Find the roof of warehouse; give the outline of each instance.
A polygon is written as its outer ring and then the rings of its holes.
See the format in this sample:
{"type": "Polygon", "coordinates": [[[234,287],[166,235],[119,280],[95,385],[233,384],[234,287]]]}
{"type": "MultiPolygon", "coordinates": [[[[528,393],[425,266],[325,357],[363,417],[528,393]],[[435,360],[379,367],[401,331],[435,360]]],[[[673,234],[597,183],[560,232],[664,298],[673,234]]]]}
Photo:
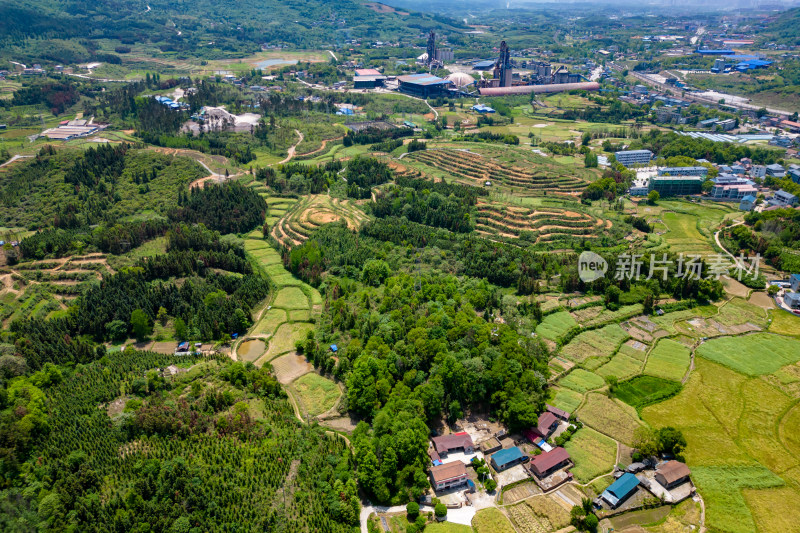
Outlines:
{"type": "Polygon", "coordinates": [[[401,76],[397,78],[401,83],[406,83],[422,85],[451,84],[451,81],[426,73],[417,74],[401,76]]]}

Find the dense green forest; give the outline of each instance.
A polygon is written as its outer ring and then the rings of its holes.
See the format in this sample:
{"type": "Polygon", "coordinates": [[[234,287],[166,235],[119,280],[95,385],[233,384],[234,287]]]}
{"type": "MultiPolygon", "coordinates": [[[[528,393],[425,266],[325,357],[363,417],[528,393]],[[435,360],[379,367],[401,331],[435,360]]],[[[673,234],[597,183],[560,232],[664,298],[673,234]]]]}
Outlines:
{"type": "Polygon", "coordinates": [[[73,228],[105,222],[113,223],[125,217],[148,211],[165,214],[177,204],[179,194],[190,182],[208,174],[200,165],[188,158],[173,157],[149,151],[134,149],[128,145],[102,146],[81,152],[70,150],[56,150],[47,144],[33,159],[14,166],[7,172],[0,174],[0,224],[34,229],[50,226],[73,228]]]}
{"type": "MultiPolygon", "coordinates": [[[[363,267],[360,285],[349,279],[330,279],[325,282],[329,312],[323,317],[322,336],[336,336],[344,346],[333,372],[347,383],[348,409],[372,423],[371,429],[363,422],[354,432],[354,442],[362,486],[380,503],[418,497],[429,485],[425,474],[428,429],[425,422],[435,424],[443,416],[452,421],[462,417],[466,408],[489,406],[512,431],[531,426],[543,408],[549,352],[538,339],[524,338],[507,325],[493,324],[474,310],[491,306],[492,290],[485,281],[444,276],[393,274],[385,262],[371,259],[363,267]]],[[[310,342],[304,350],[321,367],[330,368],[332,360],[323,351],[310,342]]]]}
{"type": "Polygon", "coordinates": [[[94,363],[62,367],[50,365],[35,374],[21,375],[25,368],[3,359],[3,379],[0,400],[0,470],[2,474],[0,526],[4,531],[247,531],[291,531],[352,532],[361,506],[356,491],[354,462],[344,440],[296,420],[284,393],[267,366],[260,369],[219,357],[191,367],[195,359],[128,350],[104,356],[94,363]]]}

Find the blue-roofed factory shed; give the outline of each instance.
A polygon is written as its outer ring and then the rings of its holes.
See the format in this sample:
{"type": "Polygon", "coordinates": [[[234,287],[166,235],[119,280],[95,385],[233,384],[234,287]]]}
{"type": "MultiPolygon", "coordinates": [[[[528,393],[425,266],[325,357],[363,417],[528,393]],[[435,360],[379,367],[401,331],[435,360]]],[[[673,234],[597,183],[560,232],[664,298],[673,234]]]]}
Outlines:
{"type": "Polygon", "coordinates": [[[699,49],[695,51],[697,54],[706,55],[720,55],[724,56],[729,55],[735,55],[734,51],[730,49],[699,49]]]}
{"type": "Polygon", "coordinates": [[[452,85],[451,81],[426,73],[417,74],[401,76],[397,77],[400,91],[416,96],[424,98],[446,95],[452,85]]]}
{"type": "Polygon", "coordinates": [[[529,458],[517,447],[516,446],[509,448],[500,450],[491,456],[491,463],[495,470],[502,471],[522,463],[526,461],[529,458]]]}
{"type": "Polygon", "coordinates": [[[625,473],[603,492],[601,496],[612,508],[616,508],[635,492],[640,482],[634,474],[629,473],[625,473]]]}

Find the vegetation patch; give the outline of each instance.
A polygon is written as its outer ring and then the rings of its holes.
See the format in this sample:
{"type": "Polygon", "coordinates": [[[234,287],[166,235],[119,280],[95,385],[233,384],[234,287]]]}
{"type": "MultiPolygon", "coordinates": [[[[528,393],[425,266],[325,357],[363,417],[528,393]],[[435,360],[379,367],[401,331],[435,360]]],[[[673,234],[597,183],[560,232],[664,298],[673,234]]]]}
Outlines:
{"type": "Polygon", "coordinates": [[[605,394],[590,393],[578,411],[579,416],[581,421],[604,434],[626,444],[631,445],[634,439],[634,431],[640,424],[637,414],[634,410],[609,398],[605,394]]]}
{"type": "MultiPolygon", "coordinates": [[[[743,489],[768,489],[784,485],[784,481],[765,467],[758,465],[729,467],[709,466],[692,467],[692,478],[706,502],[706,518],[708,526],[716,530],[732,533],[747,533],[758,530],[755,521],[742,493],[743,489]]],[[[772,512],[780,515],[782,506],[790,506],[790,502],[786,502],[772,512]]]]}
{"type": "Polygon", "coordinates": [[[577,409],[583,398],[582,394],[565,388],[558,388],[551,402],[556,407],[571,413],[577,409]]]}
{"type": "Polygon", "coordinates": [[[614,390],[614,394],[617,398],[638,410],[642,409],[643,407],[663,401],[677,394],[682,388],[681,383],[652,376],[646,375],[642,375],[620,383],[614,390]]]}
{"type": "Polygon", "coordinates": [[[536,333],[544,338],[556,341],[569,330],[577,325],[577,323],[570,313],[566,311],[560,311],[546,316],[542,322],[536,327],[536,333]]]}
{"type": "Polygon", "coordinates": [[[497,508],[490,507],[477,512],[472,521],[472,525],[476,533],[516,533],[509,519],[497,508]]]}
{"type": "Polygon", "coordinates": [[[645,374],[669,380],[680,381],[685,375],[690,363],[691,354],[688,348],[682,344],[670,339],[661,339],[649,354],[644,371],[645,374]]]}
{"type": "Polygon", "coordinates": [[[737,371],[751,376],[755,376],[773,373],[785,365],[795,363],[800,360],[800,352],[796,340],[768,333],[757,333],[739,337],[726,337],[711,340],[699,346],[696,351],[697,355],[716,362],[737,371]]]}
{"type": "Polygon", "coordinates": [[[605,381],[598,375],[583,369],[578,368],[568,374],[559,381],[559,385],[573,390],[582,393],[603,387],[605,385],[605,381]]]}
{"type": "Polygon", "coordinates": [[[314,328],[312,324],[304,323],[285,323],[280,325],[273,336],[270,340],[266,356],[266,359],[269,360],[278,355],[295,350],[295,346],[298,341],[304,341],[308,332],[313,331],[314,328]]]}
{"type": "Polygon", "coordinates": [[[582,332],[566,345],[562,349],[562,354],[571,360],[576,362],[580,362],[592,357],[606,358],[611,356],[629,336],[618,324],[612,324],[599,329],[582,332]]]}
{"type": "Polygon", "coordinates": [[[598,368],[595,372],[604,378],[612,376],[621,379],[625,379],[641,372],[642,362],[622,353],[616,353],[608,363],[598,368]]]}
{"type": "Polygon", "coordinates": [[[339,387],[336,383],[315,373],[309,373],[297,379],[291,384],[297,392],[304,409],[309,415],[314,416],[324,413],[328,411],[335,406],[341,394],[339,387]]]}
{"type": "Polygon", "coordinates": [[[273,303],[274,307],[290,310],[307,309],[309,308],[309,303],[308,298],[302,290],[298,287],[286,287],[279,290],[273,303]]]}
{"type": "Polygon", "coordinates": [[[609,473],[615,465],[617,449],[617,444],[610,438],[588,427],[584,427],[576,432],[573,436],[564,446],[575,464],[574,468],[571,470],[576,480],[580,483],[587,483],[598,476],[609,473]]]}

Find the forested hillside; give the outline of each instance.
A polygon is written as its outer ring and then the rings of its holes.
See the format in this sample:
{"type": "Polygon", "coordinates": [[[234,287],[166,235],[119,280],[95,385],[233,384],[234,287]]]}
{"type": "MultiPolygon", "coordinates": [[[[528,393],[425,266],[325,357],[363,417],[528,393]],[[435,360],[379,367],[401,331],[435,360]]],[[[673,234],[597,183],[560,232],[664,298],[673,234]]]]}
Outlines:
{"type": "Polygon", "coordinates": [[[267,0],[256,3],[245,3],[228,0],[221,1],[173,2],[162,0],[129,2],[106,0],[88,4],[80,1],[50,2],[43,0],[28,0],[19,3],[2,0],[0,10],[4,15],[0,25],[0,53],[19,61],[39,60],[60,63],[79,63],[97,59],[114,63],[115,54],[103,53],[98,59],[96,39],[110,39],[123,46],[135,43],[150,43],[164,52],[178,52],[183,55],[212,59],[253,53],[259,50],[262,42],[273,46],[284,44],[300,49],[340,45],[347,39],[362,38],[388,41],[400,37],[413,38],[435,28],[440,32],[456,31],[464,28],[461,23],[451,19],[411,13],[378,12],[354,0],[286,2],[267,0]]]}
{"type": "MultiPolygon", "coordinates": [[[[0,471],[3,475],[0,527],[3,531],[183,531],[290,531],[349,532],[358,521],[359,508],[351,455],[343,439],[296,421],[284,393],[267,366],[259,369],[222,358],[208,361],[185,371],[196,359],[127,350],[75,368],[48,367],[28,377],[17,377],[0,404],[0,471]],[[30,473],[11,487],[10,481],[24,469],[30,473]]],[[[4,366],[5,377],[16,377],[13,368],[4,366]]]]}
{"type": "Polygon", "coordinates": [[[187,158],[175,158],[153,152],[132,149],[129,145],[103,146],[82,151],[58,151],[48,145],[41,149],[36,157],[15,166],[0,175],[0,225],[25,227],[33,229],[51,226],[63,228],[73,228],[104,222],[115,222],[124,217],[147,210],[164,215],[177,204],[179,194],[190,182],[208,174],[201,166],[187,158]]]}

